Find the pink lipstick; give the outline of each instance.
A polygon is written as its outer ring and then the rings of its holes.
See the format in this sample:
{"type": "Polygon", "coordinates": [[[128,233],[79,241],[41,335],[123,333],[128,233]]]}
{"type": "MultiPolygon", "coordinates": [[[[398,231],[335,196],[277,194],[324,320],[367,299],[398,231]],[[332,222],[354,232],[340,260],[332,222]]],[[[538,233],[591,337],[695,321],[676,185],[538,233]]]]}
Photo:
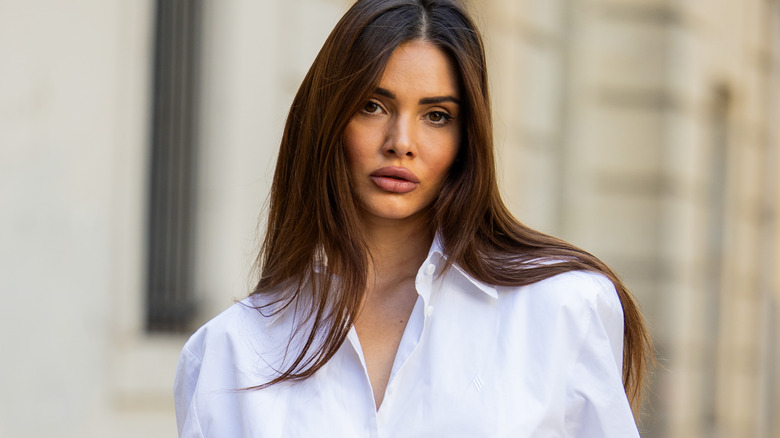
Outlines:
{"type": "Polygon", "coordinates": [[[388,192],[402,194],[410,192],[416,188],[419,184],[419,180],[414,173],[403,167],[383,167],[373,172],[369,175],[374,184],[380,189],[388,192]]]}

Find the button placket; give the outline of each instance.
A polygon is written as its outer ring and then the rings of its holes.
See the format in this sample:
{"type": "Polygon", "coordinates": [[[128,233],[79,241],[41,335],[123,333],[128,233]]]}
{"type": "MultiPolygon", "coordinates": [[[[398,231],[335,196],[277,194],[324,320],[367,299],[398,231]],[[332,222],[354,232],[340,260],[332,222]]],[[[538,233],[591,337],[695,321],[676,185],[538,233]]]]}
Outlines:
{"type": "MultiPolygon", "coordinates": [[[[429,263],[425,268],[425,273],[429,284],[433,284],[433,276],[436,270],[436,265],[433,263],[429,263]]],[[[432,305],[428,304],[430,302],[429,299],[425,308],[424,311],[425,318],[428,319],[433,313],[434,309],[432,305]]]]}

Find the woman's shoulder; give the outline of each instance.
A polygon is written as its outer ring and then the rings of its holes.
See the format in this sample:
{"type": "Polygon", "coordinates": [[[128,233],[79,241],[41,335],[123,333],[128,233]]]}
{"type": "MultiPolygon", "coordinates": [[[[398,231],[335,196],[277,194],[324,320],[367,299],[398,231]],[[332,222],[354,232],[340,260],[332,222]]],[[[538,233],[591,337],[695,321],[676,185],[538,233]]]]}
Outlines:
{"type": "Polygon", "coordinates": [[[190,336],[183,349],[183,354],[188,354],[199,358],[203,357],[207,349],[211,350],[228,348],[232,349],[249,344],[255,344],[264,340],[268,335],[267,327],[273,324],[279,316],[262,296],[252,295],[235,303],[204,324],[190,336]]]}
{"type": "Polygon", "coordinates": [[[526,294],[531,294],[537,299],[559,301],[563,303],[603,304],[618,308],[620,308],[620,301],[614,284],[606,275],[597,272],[583,271],[568,271],[550,277],[522,288],[526,294]]]}
{"type": "Polygon", "coordinates": [[[589,320],[597,319],[622,323],[623,315],[622,306],[614,284],[608,277],[600,273],[584,271],[571,271],[558,274],[529,285],[514,287],[501,287],[497,288],[501,300],[511,308],[522,308],[537,315],[547,315],[551,318],[568,317],[575,319],[581,324],[589,324],[589,320]]]}
{"type": "Polygon", "coordinates": [[[509,332],[523,337],[531,333],[535,340],[534,345],[543,345],[542,350],[536,350],[536,354],[551,354],[562,351],[580,351],[584,348],[597,348],[602,356],[609,358],[620,367],[622,360],[624,321],[622,306],[615,286],[609,278],[603,274],[583,271],[571,271],[555,275],[527,286],[499,288],[500,309],[505,326],[509,328],[509,332]],[[611,351],[611,355],[603,355],[611,351]]]}

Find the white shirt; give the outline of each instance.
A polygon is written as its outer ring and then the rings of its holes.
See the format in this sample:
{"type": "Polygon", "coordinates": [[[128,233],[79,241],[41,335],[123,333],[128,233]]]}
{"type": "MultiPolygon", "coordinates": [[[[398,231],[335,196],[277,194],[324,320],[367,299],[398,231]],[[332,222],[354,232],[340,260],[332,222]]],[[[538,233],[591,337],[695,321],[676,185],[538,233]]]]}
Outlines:
{"type": "Polygon", "coordinates": [[[260,390],[240,390],[264,383],[280,365],[294,319],[283,314],[265,317],[250,306],[261,298],[251,297],[234,305],[199,329],[187,342],[181,354],[175,382],[175,404],[180,437],[275,437],[401,438],[424,437],[639,437],[621,380],[623,331],[622,309],[613,284],[603,275],[581,272],[567,273],[524,287],[496,287],[477,281],[456,265],[439,277],[445,258],[436,240],[415,279],[419,296],[399,346],[384,399],[377,412],[360,344],[354,328],[336,355],[309,379],[292,383],[287,382],[260,390]]]}

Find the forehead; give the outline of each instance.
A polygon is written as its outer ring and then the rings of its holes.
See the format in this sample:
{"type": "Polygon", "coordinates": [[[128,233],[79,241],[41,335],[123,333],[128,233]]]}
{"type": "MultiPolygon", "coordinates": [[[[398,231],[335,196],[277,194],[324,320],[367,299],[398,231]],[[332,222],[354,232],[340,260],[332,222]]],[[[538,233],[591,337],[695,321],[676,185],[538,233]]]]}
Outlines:
{"type": "Polygon", "coordinates": [[[451,58],[440,48],[427,41],[414,41],[401,44],[393,52],[387,64],[380,80],[379,87],[389,90],[400,97],[405,94],[414,97],[447,96],[458,97],[459,92],[457,71],[451,58]]]}

